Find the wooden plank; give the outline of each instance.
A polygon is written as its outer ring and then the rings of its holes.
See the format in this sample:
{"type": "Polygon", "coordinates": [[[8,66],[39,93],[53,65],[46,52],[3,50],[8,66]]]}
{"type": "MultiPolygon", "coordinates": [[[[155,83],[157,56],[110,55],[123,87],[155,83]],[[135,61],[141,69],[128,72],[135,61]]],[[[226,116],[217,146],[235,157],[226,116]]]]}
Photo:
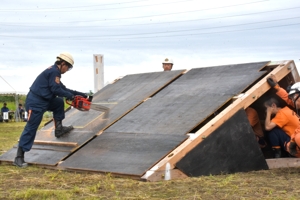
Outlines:
{"type": "Polygon", "coordinates": [[[269,167],[269,169],[284,168],[296,167],[300,167],[300,158],[278,158],[276,159],[266,159],[266,161],[269,167]]]}
{"type": "MultiPolygon", "coordinates": [[[[250,105],[261,96],[271,88],[264,78],[257,83],[252,87],[241,97],[236,100],[206,124],[198,131],[191,137],[185,141],[177,148],[159,162],[152,168],[149,170],[155,170],[159,171],[165,168],[166,164],[170,162],[172,170],[174,168],[176,163],[182,158],[190,151],[194,148],[214,131],[227,120],[233,116],[239,109],[248,107],[250,105]]],[[[278,81],[285,77],[289,72],[290,74],[290,69],[296,68],[293,61],[286,61],[283,66],[279,66],[274,69],[269,75],[274,74],[278,81]]]]}
{"type": "Polygon", "coordinates": [[[78,146],[78,143],[72,142],[66,142],[50,141],[34,140],[34,144],[44,145],[59,146],[75,147],[78,146]]]}

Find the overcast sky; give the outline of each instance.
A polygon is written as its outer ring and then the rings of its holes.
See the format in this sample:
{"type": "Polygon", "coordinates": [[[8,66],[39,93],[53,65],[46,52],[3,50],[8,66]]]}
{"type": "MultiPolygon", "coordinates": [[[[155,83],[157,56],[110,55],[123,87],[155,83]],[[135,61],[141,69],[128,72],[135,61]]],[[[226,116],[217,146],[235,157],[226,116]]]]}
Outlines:
{"type": "Polygon", "coordinates": [[[264,61],[294,60],[298,68],[300,55],[300,0],[170,0],[87,0],[83,1],[73,0],[62,0],[41,1],[33,0],[21,1],[1,0],[0,15],[0,74],[12,87],[7,85],[0,77],[0,92],[9,91],[13,88],[17,91],[27,93],[34,79],[46,68],[54,63],[57,55],[61,52],[68,51],[73,55],[75,61],[74,68],[62,76],[62,81],[68,88],[86,92],[94,89],[93,72],[93,54],[104,54],[104,83],[110,82],[120,76],[138,73],[162,71],[162,62],[166,57],[174,60],[173,70],[230,64],[264,61]]]}

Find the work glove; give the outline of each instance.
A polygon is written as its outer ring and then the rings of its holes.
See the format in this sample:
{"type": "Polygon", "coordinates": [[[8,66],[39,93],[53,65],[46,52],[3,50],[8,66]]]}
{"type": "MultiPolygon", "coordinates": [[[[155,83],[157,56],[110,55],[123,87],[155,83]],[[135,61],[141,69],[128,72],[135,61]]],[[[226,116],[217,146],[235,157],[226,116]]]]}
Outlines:
{"type": "Polygon", "coordinates": [[[68,101],[73,101],[75,96],[70,96],[65,99],[68,101]]]}
{"type": "Polygon", "coordinates": [[[75,95],[78,95],[83,97],[86,98],[88,97],[86,94],[81,92],[75,91],[75,95]]]}
{"type": "Polygon", "coordinates": [[[276,82],[271,78],[267,78],[267,81],[268,83],[271,87],[277,89],[275,87],[278,85],[277,82],[276,82]]]}
{"type": "Polygon", "coordinates": [[[89,102],[92,102],[93,96],[91,95],[90,94],[87,98],[89,102]]]}

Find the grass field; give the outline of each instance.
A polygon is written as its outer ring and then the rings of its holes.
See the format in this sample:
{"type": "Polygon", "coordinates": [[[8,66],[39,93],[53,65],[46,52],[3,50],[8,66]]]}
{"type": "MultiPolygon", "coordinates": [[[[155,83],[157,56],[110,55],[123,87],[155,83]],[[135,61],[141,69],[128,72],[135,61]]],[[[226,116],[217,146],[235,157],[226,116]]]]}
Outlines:
{"type": "MultiPolygon", "coordinates": [[[[13,101],[5,101],[7,105],[7,109],[8,107],[10,111],[16,111],[16,107],[17,107],[15,102],[13,101]]],[[[25,100],[26,96],[22,96],[24,97],[20,100],[19,99],[19,104],[20,102],[23,106],[23,109],[25,109],[25,103],[23,102],[25,102],[24,98],[25,100]]],[[[71,106],[67,105],[69,104],[64,103],[64,108],[66,109],[71,106]]],[[[2,102],[0,102],[1,104],[0,108],[4,106],[3,105],[4,101],[2,102]]]]}
{"type": "MultiPolygon", "coordinates": [[[[201,177],[158,182],[145,182],[122,178],[113,177],[109,174],[85,173],[80,173],[45,169],[33,166],[23,169],[2,163],[0,166],[0,199],[83,199],[171,199],[169,200],[178,199],[217,199],[282,199],[287,200],[291,199],[295,200],[300,199],[300,189],[299,182],[300,168],[255,171],[253,172],[201,177]]],[[[9,123],[0,123],[0,136],[1,140],[0,147],[0,155],[11,148],[17,141],[22,131],[25,124],[24,122],[11,122],[9,123]]]]}

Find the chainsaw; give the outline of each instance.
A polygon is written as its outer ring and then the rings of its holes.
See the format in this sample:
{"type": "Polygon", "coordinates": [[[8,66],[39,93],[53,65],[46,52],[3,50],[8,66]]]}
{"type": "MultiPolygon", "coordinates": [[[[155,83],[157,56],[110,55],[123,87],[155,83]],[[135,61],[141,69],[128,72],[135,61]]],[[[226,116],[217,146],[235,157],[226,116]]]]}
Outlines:
{"type": "Polygon", "coordinates": [[[72,101],[66,99],[66,103],[71,106],[72,106],[77,109],[81,111],[89,111],[91,109],[98,111],[104,112],[104,118],[107,118],[110,108],[97,104],[93,104],[91,101],[91,98],[85,98],[81,96],[77,95],[77,97],[76,95],[72,101]]]}

